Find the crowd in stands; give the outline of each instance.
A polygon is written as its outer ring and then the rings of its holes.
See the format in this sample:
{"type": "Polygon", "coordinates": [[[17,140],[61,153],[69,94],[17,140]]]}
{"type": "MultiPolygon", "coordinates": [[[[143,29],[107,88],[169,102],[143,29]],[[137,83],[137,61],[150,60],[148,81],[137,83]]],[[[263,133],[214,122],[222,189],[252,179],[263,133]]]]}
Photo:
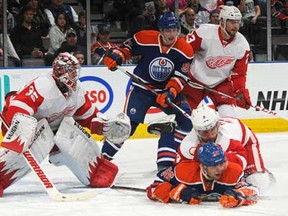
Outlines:
{"type": "MultiPolygon", "coordinates": [[[[83,64],[87,64],[87,49],[91,50],[91,64],[102,64],[104,54],[110,49],[117,47],[117,41],[115,44],[111,39],[111,32],[125,32],[125,38],[120,43],[140,30],[148,29],[157,30],[157,25],[160,15],[167,11],[175,11],[175,0],[117,0],[111,1],[91,0],[91,6],[96,6],[96,12],[103,14],[103,19],[101,24],[94,24],[90,26],[91,40],[87,44],[86,15],[85,9],[86,5],[86,1],[76,1],[78,5],[83,6],[83,10],[75,12],[73,5],[66,4],[64,0],[9,0],[7,9],[7,24],[8,32],[7,39],[8,59],[14,62],[14,66],[20,66],[23,59],[31,58],[42,59],[45,65],[50,66],[58,53],[63,52],[77,53],[84,57],[83,64]],[[43,46],[43,39],[49,40],[48,47],[43,46]],[[105,9],[105,4],[108,4],[109,10],[105,9]]],[[[266,16],[266,0],[178,0],[179,4],[177,10],[181,25],[181,32],[180,36],[186,35],[197,28],[204,23],[219,24],[219,7],[224,4],[237,6],[242,13],[243,19],[243,25],[240,31],[247,39],[251,46],[253,53],[255,44],[261,44],[260,40],[264,37],[259,34],[262,23],[260,17],[266,16]]],[[[288,7],[287,0],[271,0],[271,6],[272,16],[279,21],[279,25],[283,27],[282,33],[286,33],[286,21],[288,18],[288,7]]],[[[3,55],[2,17],[1,15],[0,34],[0,59],[3,55]]],[[[0,5],[2,9],[2,0],[0,0],[0,5]]],[[[251,61],[254,59],[251,53],[251,61]]]]}

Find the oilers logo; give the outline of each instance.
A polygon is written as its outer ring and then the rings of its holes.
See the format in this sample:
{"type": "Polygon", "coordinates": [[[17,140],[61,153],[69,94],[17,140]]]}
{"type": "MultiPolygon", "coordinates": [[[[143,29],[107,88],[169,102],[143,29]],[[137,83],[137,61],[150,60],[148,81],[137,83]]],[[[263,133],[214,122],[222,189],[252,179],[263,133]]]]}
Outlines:
{"type": "Polygon", "coordinates": [[[170,76],[174,69],[174,65],[172,61],[167,58],[163,57],[158,57],[151,61],[151,62],[149,65],[149,73],[152,79],[159,82],[166,81],[170,76]]]}

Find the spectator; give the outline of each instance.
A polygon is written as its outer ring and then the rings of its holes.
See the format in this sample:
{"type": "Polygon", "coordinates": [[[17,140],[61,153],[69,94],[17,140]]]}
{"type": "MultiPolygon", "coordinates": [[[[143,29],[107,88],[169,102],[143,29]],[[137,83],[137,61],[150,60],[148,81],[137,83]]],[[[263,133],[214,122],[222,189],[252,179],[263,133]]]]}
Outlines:
{"type": "Polygon", "coordinates": [[[85,58],[85,62],[87,62],[86,59],[87,59],[86,54],[86,48],[79,45],[77,45],[77,34],[75,30],[71,29],[69,29],[66,34],[66,41],[62,43],[62,44],[58,50],[56,51],[54,56],[56,57],[60,53],[68,52],[69,53],[73,55],[76,51],[82,51],[80,52],[84,53],[85,58]]]}
{"type": "Polygon", "coordinates": [[[8,10],[14,17],[15,18],[20,12],[21,6],[23,5],[21,5],[19,0],[11,0],[7,1],[8,5],[7,6],[8,10]]]}
{"type": "Polygon", "coordinates": [[[154,0],[156,12],[155,11],[156,23],[155,21],[156,25],[154,26],[154,30],[155,28],[157,31],[158,27],[158,23],[160,16],[169,11],[170,11],[170,10],[167,4],[166,0],[154,0]]]}
{"type": "Polygon", "coordinates": [[[198,27],[195,23],[195,12],[192,8],[188,7],[183,13],[180,17],[181,23],[180,21],[181,27],[181,34],[184,35],[188,35],[186,34],[190,33],[198,27]]]}
{"type": "Polygon", "coordinates": [[[145,29],[145,17],[143,14],[145,10],[145,0],[129,0],[127,1],[126,2],[126,8],[125,6],[126,11],[129,11],[126,16],[127,27],[128,33],[128,37],[130,37],[134,35],[136,33],[140,31],[145,29]]]}
{"type": "Polygon", "coordinates": [[[242,14],[242,18],[243,26],[241,27],[239,31],[245,36],[250,44],[258,44],[258,40],[257,33],[259,32],[260,26],[257,25],[257,20],[258,18],[261,14],[261,10],[257,0],[240,0],[240,4],[237,6],[241,12],[242,14]]]}
{"type": "Polygon", "coordinates": [[[48,66],[52,65],[52,63],[54,59],[54,55],[57,50],[58,49],[59,49],[63,42],[66,41],[66,34],[70,27],[67,15],[63,12],[58,13],[55,18],[56,22],[56,25],[52,26],[49,32],[50,46],[47,53],[45,57],[46,65],[48,66]]]}
{"type": "Polygon", "coordinates": [[[210,24],[214,24],[219,25],[219,15],[220,11],[218,9],[214,9],[216,10],[213,10],[210,12],[209,21],[210,24]]]}
{"type": "Polygon", "coordinates": [[[45,14],[44,10],[40,4],[41,0],[29,0],[27,4],[33,8],[34,12],[32,23],[35,26],[39,27],[41,31],[41,35],[42,37],[46,37],[48,35],[50,27],[51,27],[50,22],[48,18],[46,12],[45,14]]]}
{"type": "Polygon", "coordinates": [[[43,53],[45,53],[45,50],[42,44],[41,33],[40,28],[36,26],[32,25],[33,16],[34,12],[33,8],[29,6],[24,6],[21,10],[21,14],[23,15],[23,19],[22,23],[17,24],[13,29],[10,34],[11,40],[18,55],[21,59],[25,56],[34,57],[43,57],[43,53]]]}
{"type": "Polygon", "coordinates": [[[73,55],[76,57],[79,62],[80,65],[82,65],[86,62],[84,62],[85,60],[84,53],[83,55],[82,51],[78,50],[76,50],[73,55]]]}
{"type": "MultiPolygon", "coordinates": [[[[178,2],[179,14],[183,13],[188,6],[187,1],[185,0],[178,0],[178,2]]],[[[170,10],[175,12],[175,0],[166,0],[168,6],[170,10]]]]}
{"type": "MultiPolygon", "coordinates": [[[[7,35],[7,49],[8,59],[14,61],[12,62],[16,65],[14,66],[21,66],[20,58],[19,57],[15,50],[13,45],[10,39],[9,35],[7,35]]],[[[3,18],[1,15],[0,20],[0,59],[2,59],[3,55],[3,41],[2,26],[3,18]]]]}
{"type": "Polygon", "coordinates": [[[188,7],[191,7],[196,13],[197,14],[199,10],[199,7],[200,3],[199,5],[200,0],[188,0],[188,7]]]}
{"type": "MultiPolygon", "coordinates": [[[[125,23],[125,12],[126,14],[125,7],[126,1],[124,0],[114,0],[112,4],[112,8],[108,13],[105,18],[105,21],[109,22],[111,24],[118,22],[125,23]]],[[[125,29],[126,29],[126,25],[122,27],[125,29]]]]}
{"type": "Polygon", "coordinates": [[[196,21],[198,25],[202,24],[207,23],[209,22],[210,12],[218,8],[219,6],[224,5],[224,4],[223,0],[204,0],[199,2],[199,10],[196,17],[196,21]]]}
{"type": "Polygon", "coordinates": [[[49,6],[44,10],[48,17],[51,25],[55,25],[55,18],[57,13],[63,12],[67,15],[69,19],[69,23],[72,28],[77,21],[78,23],[78,16],[72,6],[68,5],[63,3],[63,0],[51,0],[51,2],[49,6]]]}
{"type": "MultiPolygon", "coordinates": [[[[86,12],[84,11],[80,11],[78,15],[78,22],[76,22],[74,28],[77,34],[78,41],[78,45],[85,47],[87,46],[87,41],[86,24],[86,12]]],[[[98,27],[91,25],[90,29],[91,31],[91,41],[89,44],[95,43],[96,41],[96,33],[95,29],[98,27]]]]}
{"type": "Polygon", "coordinates": [[[97,42],[93,44],[92,43],[91,50],[92,60],[92,64],[103,64],[103,58],[106,53],[111,49],[113,49],[117,47],[117,45],[109,41],[110,39],[110,33],[109,29],[102,27],[103,28],[99,28],[99,31],[97,37],[97,42]]]}
{"type": "MultiPolygon", "coordinates": [[[[10,10],[7,10],[7,26],[8,32],[9,34],[14,27],[15,25],[15,20],[13,14],[8,11],[10,10]]],[[[1,19],[2,17],[2,4],[3,0],[0,0],[0,5],[1,15],[1,19]]],[[[2,26],[2,23],[1,24],[2,26]]]]}

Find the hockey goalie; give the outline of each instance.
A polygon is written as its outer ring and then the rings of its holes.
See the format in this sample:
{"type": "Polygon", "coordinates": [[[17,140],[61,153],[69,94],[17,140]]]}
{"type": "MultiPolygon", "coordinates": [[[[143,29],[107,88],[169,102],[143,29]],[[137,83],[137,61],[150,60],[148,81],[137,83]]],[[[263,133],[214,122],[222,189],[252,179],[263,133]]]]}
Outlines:
{"type": "Polygon", "coordinates": [[[119,169],[116,165],[102,157],[99,148],[97,144],[85,128],[90,129],[91,133],[102,135],[108,140],[115,143],[121,143],[127,139],[131,130],[129,118],[123,113],[118,114],[116,117],[110,118],[99,112],[97,108],[93,105],[78,79],[79,79],[80,67],[78,60],[72,55],[68,53],[60,53],[54,60],[52,74],[48,74],[38,77],[27,84],[18,91],[6,95],[5,104],[3,108],[2,117],[6,124],[2,124],[2,130],[3,138],[0,150],[0,195],[3,196],[3,191],[28,173],[30,169],[22,155],[28,148],[33,154],[39,163],[49,156],[49,162],[57,166],[66,165],[79,180],[84,185],[91,187],[108,187],[112,186],[119,169]]]}

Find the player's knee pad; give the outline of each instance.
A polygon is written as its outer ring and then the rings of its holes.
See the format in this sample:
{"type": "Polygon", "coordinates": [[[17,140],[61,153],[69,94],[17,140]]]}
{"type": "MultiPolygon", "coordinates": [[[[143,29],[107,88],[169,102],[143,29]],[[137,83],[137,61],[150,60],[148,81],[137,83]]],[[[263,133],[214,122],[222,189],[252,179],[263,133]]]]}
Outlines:
{"type": "MultiPolygon", "coordinates": [[[[63,162],[73,173],[79,180],[83,184],[88,186],[97,187],[109,187],[113,182],[119,169],[111,174],[110,169],[105,169],[106,164],[102,159],[100,160],[101,155],[100,150],[97,144],[88,132],[80,125],[76,122],[70,117],[65,117],[62,122],[54,138],[54,140],[61,153],[59,154],[63,156],[63,162]],[[101,175],[101,179],[97,180],[96,178],[100,178],[101,175]],[[101,165],[104,163],[105,165],[101,165]]],[[[110,167],[117,166],[113,164],[110,167]]]]}
{"type": "MultiPolygon", "coordinates": [[[[13,151],[4,148],[0,148],[0,183],[3,189],[7,188],[7,187],[21,179],[24,176],[31,170],[26,162],[22,153],[20,154],[13,151]]],[[[53,139],[53,133],[46,119],[41,119],[37,124],[36,131],[34,136],[34,140],[29,148],[35,157],[40,164],[48,155],[54,144],[53,139]]]]}

